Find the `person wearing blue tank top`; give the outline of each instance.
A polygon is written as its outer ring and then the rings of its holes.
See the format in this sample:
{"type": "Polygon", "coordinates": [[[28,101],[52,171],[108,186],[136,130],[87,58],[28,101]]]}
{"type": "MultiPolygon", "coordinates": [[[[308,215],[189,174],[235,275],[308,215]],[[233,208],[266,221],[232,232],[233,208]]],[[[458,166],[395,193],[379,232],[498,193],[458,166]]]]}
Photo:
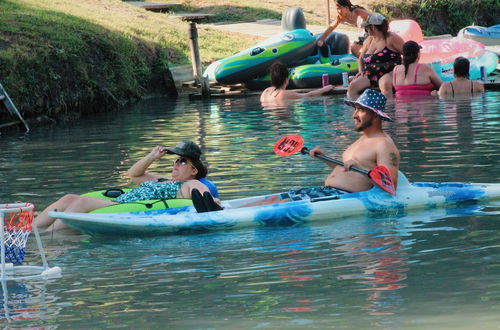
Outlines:
{"type": "Polygon", "coordinates": [[[208,170],[201,160],[201,149],[193,141],[181,141],[175,147],[168,149],[161,146],[154,147],[150,153],[135,163],[127,172],[128,178],[140,186],[121,195],[114,201],[72,194],[67,194],[49,206],[36,217],[35,224],[40,228],[46,228],[51,231],[67,228],[61,221],[50,217],[47,213],[56,209],[61,212],[89,212],[96,209],[119,203],[126,203],[140,200],[184,198],[191,199],[193,190],[203,194],[208,194],[217,198],[218,194],[217,189],[206,177],[208,170]],[[170,179],[158,174],[147,172],[148,168],[156,161],[160,159],[167,154],[174,154],[180,156],[174,161],[170,179]]]}

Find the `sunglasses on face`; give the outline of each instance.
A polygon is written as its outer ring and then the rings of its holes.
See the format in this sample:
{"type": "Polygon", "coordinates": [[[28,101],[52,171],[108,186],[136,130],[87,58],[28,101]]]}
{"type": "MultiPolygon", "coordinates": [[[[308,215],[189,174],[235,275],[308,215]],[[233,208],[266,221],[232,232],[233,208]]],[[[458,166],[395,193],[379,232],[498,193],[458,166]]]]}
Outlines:
{"type": "Polygon", "coordinates": [[[195,168],[190,161],[185,158],[180,158],[176,159],[173,163],[174,167],[177,164],[181,164],[179,165],[184,166],[188,164],[192,166],[191,167],[195,168]]]}

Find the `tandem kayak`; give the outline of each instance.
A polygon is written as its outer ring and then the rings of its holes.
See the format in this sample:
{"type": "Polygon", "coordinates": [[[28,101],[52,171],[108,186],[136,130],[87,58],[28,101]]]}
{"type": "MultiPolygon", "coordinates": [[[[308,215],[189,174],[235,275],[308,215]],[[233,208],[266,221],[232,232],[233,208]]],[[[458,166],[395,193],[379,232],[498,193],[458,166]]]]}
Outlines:
{"type": "Polygon", "coordinates": [[[249,226],[268,226],[304,224],[322,220],[331,220],[364,215],[403,215],[412,210],[433,209],[439,207],[455,206],[465,202],[500,199],[500,184],[464,183],[436,183],[430,182],[410,183],[401,172],[398,179],[397,195],[393,196],[376,187],[364,192],[348,193],[333,197],[294,201],[286,203],[272,204],[249,207],[240,207],[246,204],[262,200],[269,196],[260,196],[229,200],[222,202],[224,210],[202,213],[197,213],[193,206],[189,206],[153,211],[121,213],[104,213],[92,214],[88,213],[50,212],[51,217],[61,219],[63,223],[80,232],[91,235],[116,235],[120,236],[159,235],[197,231],[219,230],[249,226]]]}

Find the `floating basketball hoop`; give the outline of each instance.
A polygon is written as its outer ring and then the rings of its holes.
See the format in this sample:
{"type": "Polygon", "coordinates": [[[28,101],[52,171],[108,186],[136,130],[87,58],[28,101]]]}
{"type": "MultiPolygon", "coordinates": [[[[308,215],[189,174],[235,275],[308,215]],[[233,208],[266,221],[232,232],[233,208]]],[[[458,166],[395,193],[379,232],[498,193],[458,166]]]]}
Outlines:
{"type": "Polygon", "coordinates": [[[15,203],[13,204],[0,204],[0,224],[1,228],[0,233],[1,255],[1,268],[0,279],[15,280],[42,277],[48,278],[60,276],[62,270],[58,267],[49,268],[46,259],[39,234],[36,226],[32,226],[34,215],[34,205],[30,203],[15,203]],[[24,262],[26,243],[28,238],[32,230],[34,231],[43,266],[26,266],[20,265],[24,262]]]}

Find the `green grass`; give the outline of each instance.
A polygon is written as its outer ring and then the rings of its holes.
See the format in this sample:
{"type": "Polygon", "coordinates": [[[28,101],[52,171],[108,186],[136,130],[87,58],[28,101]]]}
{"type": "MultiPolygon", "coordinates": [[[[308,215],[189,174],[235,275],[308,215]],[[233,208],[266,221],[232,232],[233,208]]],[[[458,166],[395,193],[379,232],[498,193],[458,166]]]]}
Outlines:
{"type": "MultiPolygon", "coordinates": [[[[166,14],[152,13],[117,0],[5,0],[0,2],[0,67],[2,74],[0,80],[26,118],[41,116],[57,117],[64,113],[103,111],[118,104],[117,100],[125,100],[142,97],[149,92],[151,86],[161,84],[169,66],[190,63],[190,54],[187,32],[188,24],[166,14]]],[[[257,42],[257,38],[231,34],[225,34],[218,31],[201,28],[199,44],[202,58],[206,63],[233,54],[236,50],[234,46],[249,47],[257,42]]]]}

